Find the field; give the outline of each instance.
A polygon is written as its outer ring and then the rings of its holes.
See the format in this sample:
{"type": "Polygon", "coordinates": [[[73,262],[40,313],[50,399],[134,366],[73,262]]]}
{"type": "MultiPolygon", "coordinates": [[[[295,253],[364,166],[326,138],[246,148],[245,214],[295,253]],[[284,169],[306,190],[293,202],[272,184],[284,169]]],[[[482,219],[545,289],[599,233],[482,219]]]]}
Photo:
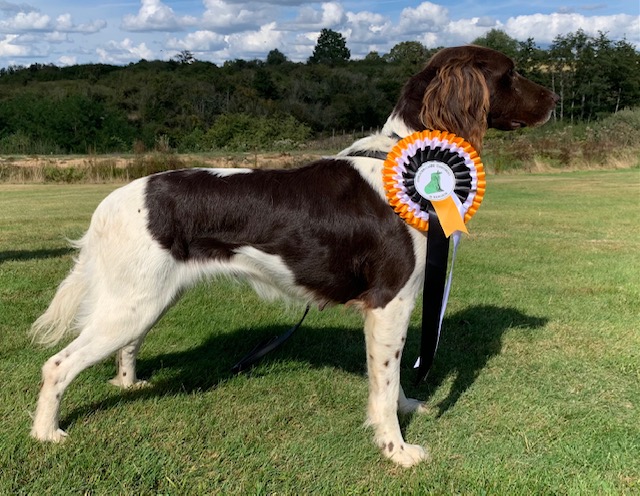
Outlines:
{"type": "Polygon", "coordinates": [[[411,469],[400,469],[381,457],[363,425],[367,391],[361,318],[354,310],[339,308],[311,312],[304,325],[286,344],[246,375],[231,376],[229,368],[261,339],[281,333],[300,317],[300,307],[261,302],[244,285],[218,281],[193,289],[162,319],[146,340],[140,355],[138,374],[152,383],[147,389],[123,392],[106,383],[116,370],[111,360],[90,368],[71,384],[62,403],[61,425],[70,435],[63,445],[37,444],[28,435],[43,363],[53,352],[30,344],[26,332],[31,322],[42,312],[71,265],[73,256],[64,239],[80,237],[97,203],[117,186],[110,184],[0,184],[0,494],[481,494],[504,495],[559,494],[640,494],[640,169],[489,176],[485,203],[469,225],[471,235],[462,242],[440,350],[427,382],[414,388],[411,366],[419,345],[420,308],[416,309],[403,361],[403,384],[408,395],[427,400],[430,412],[401,420],[407,442],[428,445],[433,460],[411,469]]]}

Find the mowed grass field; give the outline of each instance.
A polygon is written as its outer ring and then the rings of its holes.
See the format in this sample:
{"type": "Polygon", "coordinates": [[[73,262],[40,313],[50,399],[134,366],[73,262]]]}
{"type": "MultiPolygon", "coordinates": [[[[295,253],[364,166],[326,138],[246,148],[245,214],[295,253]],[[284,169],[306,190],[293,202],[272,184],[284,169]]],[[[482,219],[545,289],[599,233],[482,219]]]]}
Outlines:
{"type": "Polygon", "coordinates": [[[0,494],[480,494],[503,495],[562,494],[640,494],[640,173],[639,169],[489,177],[485,203],[469,225],[471,234],[461,243],[440,351],[428,380],[415,388],[411,367],[419,346],[420,307],[416,309],[403,361],[403,384],[408,395],[427,400],[430,412],[401,420],[407,442],[428,445],[433,460],[410,469],[400,469],[381,457],[363,425],[367,395],[364,344],[359,314],[341,307],[311,312],[301,330],[248,374],[233,377],[228,369],[260,340],[283,332],[300,317],[301,308],[259,301],[245,285],[219,281],[196,287],[172,308],[149,335],[140,353],[139,376],[151,382],[147,389],[124,392],[106,383],[116,370],[111,360],[88,369],[73,382],[62,401],[61,424],[70,436],[62,445],[40,444],[29,437],[30,413],[34,410],[43,362],[54,352],[31,344],[26,333],[32,321],[45,309],[59,283],[71,267],[73,254],[64,240],[81,236],[95,207],[116,185],[0,185],[0,494]]]}

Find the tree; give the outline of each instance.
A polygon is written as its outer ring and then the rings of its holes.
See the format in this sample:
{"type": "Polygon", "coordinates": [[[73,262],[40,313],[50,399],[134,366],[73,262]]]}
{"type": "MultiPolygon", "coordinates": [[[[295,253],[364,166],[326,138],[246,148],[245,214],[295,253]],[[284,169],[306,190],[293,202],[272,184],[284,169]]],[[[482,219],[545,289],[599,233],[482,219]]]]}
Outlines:
{"type": "Polygon", "coordinates": [[[536,46],[533,38],[529,38],[524,42],[518,42],[519,45],[517,58],[515,59],[518,72],[540,84],[547,86],[549,83],[548,78],[545,77],[544,73],[549,71],[543,69],[548,68],[549,62],[547,53],[536,46]]]}
{"type": "Polygon", "coordinates": [[[269,100],[276,100],[279,96],[278,91],[272,79],[270,72],[263,68],[258,68],[255,72],[252,86],[256,91],[259,97],[269,100]]]}
{"type": "Polygon", "coordinates": [[[324,28],[321,32],[318,38],[317,43],[311,56],[307,62],[311,64],[323,64],[331,66],[339,65],[347,62],[350,58],[351,54],[346,45],[346,40],[343,35],[330,29],[324,28]]]}
{"type": "Polygon", "coordinates": [[[422,69],[434,51],[429,51],[422,43],[415,41],[405,41],[396,44],[384,58],[389,62],[394,64],[399,68],[398,73],[399,77],[405,79],[422,69]]]}
{"type": "Polygon", "coordinates": [[[193,53],[188,50],[183,50],[171,59],[180,64],[190,64],[194,62],[196,60],[193,54],[193,53]]]}
{"type": "Polygon", "coordinates": [[[490,48],[501,52],[515,60],[518,58],[519,46],[519,42],[515,39],[510,37],[503,31],[496,29],[492,29],[483,36],[475,39],[473,44],[490,48]]]}
{"type": "Polygon", "coordinates": [[[268,54],[266,60],[266,65],[279,65],[287,62],[287,58],[282,52],[277,49],[272,49],[268,54]]]}
{"type": "Polygon", "coordinates": [[[376,64],[380,63],[383,59],[377,51],[370,51],[364,58],[365,61],[376,64]]]}
{"type": "Polygon", "coordinates": [[[387,61],[395,63],[405,64],[411,66],[421,66],[425,64],[430,55],[430,51],[421,43],[416,41],[404,41],[395,45],[385,57],[387,61]]]}

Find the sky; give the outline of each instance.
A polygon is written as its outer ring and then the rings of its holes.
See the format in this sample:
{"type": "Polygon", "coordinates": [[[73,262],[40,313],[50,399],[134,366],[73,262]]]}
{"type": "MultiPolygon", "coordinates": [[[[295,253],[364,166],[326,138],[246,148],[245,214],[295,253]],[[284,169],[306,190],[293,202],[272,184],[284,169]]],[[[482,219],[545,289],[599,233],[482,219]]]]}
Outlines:
{"type": "Polygon", "coordinates": [[[582,29],[589,35],[596,36],[602,31],[611,40],[625,39],[640,49],[640,4],[638,0],[622,0],[593,3],[569,0],[474,0],[394,1],[352,0],[319,2],[299,0],[242,1],[238,0],[115,0],[97,3],[91,0],[0,0],[0,67],[38,63],[62,66],[86,63],[104,63],[122,65],[141,60],[167,60],[187,49],[195,58],[220,64],[233,59],[265,59],[270,50],[278,49],[291,61],[305,61],[312,53],[321,29],[326,28],[339,32],[344,36],[353,59],[362,58],[372,51],[384,54],[401,41],[419,41],[429,48],[467,44],[492,29],[504,30],[510,37],[523,41],[532,38],[540,46],[545,47],[558,35],[564,35],[582,29]]]}

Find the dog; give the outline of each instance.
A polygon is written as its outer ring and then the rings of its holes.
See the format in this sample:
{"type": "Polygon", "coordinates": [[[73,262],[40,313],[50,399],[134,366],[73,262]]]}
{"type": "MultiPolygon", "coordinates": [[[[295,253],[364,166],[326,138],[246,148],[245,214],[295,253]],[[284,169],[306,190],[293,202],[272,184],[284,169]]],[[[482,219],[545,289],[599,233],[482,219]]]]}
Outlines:
{"type": "Polygon", "coordinates": [[[422,402],[406,397],[400,385],[400,361],[414,304],[423,282],[425,268],[426,234],[407,225],[386,202],[382,181],[383,158],[400,139],[423,129],[444,130],[464,138],[480,152],[486,129],[512,130],[547,122],[559,98],[556,94],[516,73],[513,60],[499,52],[478,46],[445,48],[434,55],[423,69],[405,84],[397,103],[381,131],[361,139],[332,158],[324,158],[297,169],[281,170],[221,169],[188,169],[164,172],[138,179],[112,192],[97,206],[86,234],[73,245],[80,250],[75,265],[59,287],[47,311],[30,328],[35,341],[52,346],[71,333],[77,337],[42,365],[42,384],[30,434],[38,440],[60,442],[67,434],[59,428],[59,407],[65,389],[81,371],[115,353],[118,371],[111,383],[124,388],[137,386],[136,355],[147,332],[186,289],[202,280],[223,274],[247,279],[260,295],[292,297],[314,305],[351,304],[363,312],[369,387],[367,424],[374,429],[375,442],[385,456],[403,466],[411,466],[429,457],[423,447],[404,442],[397,414],[423,410],[422,402]]]}

